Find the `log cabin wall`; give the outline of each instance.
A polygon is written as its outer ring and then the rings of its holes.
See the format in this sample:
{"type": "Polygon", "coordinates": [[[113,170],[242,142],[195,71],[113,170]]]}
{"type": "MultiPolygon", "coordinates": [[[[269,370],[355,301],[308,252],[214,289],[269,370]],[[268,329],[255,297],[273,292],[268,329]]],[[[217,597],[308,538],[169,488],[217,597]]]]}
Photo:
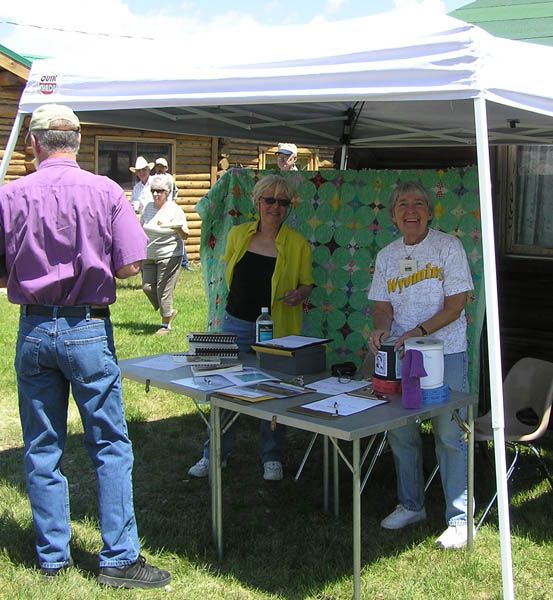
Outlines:
{"type": "MultiPolygon", "coordinates": [[[[20,97],[26,81],[29,69],[21,70],[20,64],[21,77],[7,69],[13,61],[9,61],[4,55],[0,54],[0,161],[3,157],[6,145],[15,120],[20,97]]],[[[28,173],[32,168],[31,161],[33,157],[31,151],[25,147],[24,135],[20,135],[9,164],[5,179],[6,182],[16,179],[28,173]]]]}
{"type": "MultiPolygon", "coordinates": [[[[177,202],[185,212],[190,232],[186,245],[187,253],[190,260],[199,261],[201,220],[195,209],[197,202],[205,195],[216,180],[217,147],[211,137],[197,136],[174,135],[162,133],[83,124],[81,147],[78,159],[81,168],[97,173],[97,155],[96,146],[99,139],[131,140],[151,141],[162,140],[173,145],[175,166],[172,172],[179,190],[177,202]]],[[[148,161],[154,161],[157,156],[146,156],[148,161]]],[[[127,194],[130,198],[131,190],[127,190],[127,194]]]]}

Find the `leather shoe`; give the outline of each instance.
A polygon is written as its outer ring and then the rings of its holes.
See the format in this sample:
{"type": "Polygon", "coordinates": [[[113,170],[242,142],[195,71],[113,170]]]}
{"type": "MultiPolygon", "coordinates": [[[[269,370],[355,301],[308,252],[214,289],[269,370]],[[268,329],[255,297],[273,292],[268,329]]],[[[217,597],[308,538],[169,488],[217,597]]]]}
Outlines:
{"type": "Polygon", "coordinates": [[[170,583],[171,579],[171,574],[165,570],[161,570],[147,563],[145,558],[140,555],[137,561],[131,564],[118,567],[101,567],[97,579],[98,583],[104,585],[117,588],[160,588],[170,583]]]}
{"type": "Polygon", "coordinates": [[[44,579],[49,580],[54,577],[56,577],[61,574],[68,569],[74,565],[73,560],[69,559],[68,563],[59,567],[40,567],[40,574],[44,579]]]}

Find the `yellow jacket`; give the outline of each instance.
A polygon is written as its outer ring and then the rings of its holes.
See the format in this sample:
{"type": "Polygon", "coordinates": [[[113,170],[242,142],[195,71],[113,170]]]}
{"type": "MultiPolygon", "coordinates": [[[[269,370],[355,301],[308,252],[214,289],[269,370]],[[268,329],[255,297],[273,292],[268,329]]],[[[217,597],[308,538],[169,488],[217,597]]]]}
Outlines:
{"type": "MultiPolygon", "coordinates": [[[[311,285],[314,281],[312,275],[312,255],[310,246],[303,236],[283,223],[276,238],[277,257],[271,285],[271,303],[270,312],[274,322],[274,337],[279,337],[301,333],[303,315],[302,304],[292,307],[276,299],[301,285],[311,285]]],[[[231,283],[235,266],[243,256],[249,247],[251,239],[258,229],[258,220],[235,226],[230,230],[227,239],[225,256],[226,266],[225,276],[228,289],[231,283]]]]}

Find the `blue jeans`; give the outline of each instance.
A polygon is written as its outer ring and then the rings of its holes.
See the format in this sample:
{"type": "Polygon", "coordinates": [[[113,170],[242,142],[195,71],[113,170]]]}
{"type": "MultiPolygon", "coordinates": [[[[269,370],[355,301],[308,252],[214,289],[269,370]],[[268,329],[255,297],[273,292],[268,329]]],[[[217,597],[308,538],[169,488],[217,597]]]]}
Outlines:
{"type": "Polygon", "coordinates": [[[21,316],[14,364],[17,376],[20,415],[24,444],[24,463],[26,480],[36,534],[36,548],[40,565],[49,568],[57,568],[68,564],[70,557],[70,518],[68,482],[61,468],[67,433],[68,398],[70,389],[78,408],[84,430],[84,443],[96,471],[98,490],[98,507],[103,546],[99,556],[99,567],[128,565],[136,561],[140,550],[133,506],[132,483],[133,454],[124,414],[120,372],[116,359],[111,322],[107,319],[57,318],[38,316],[21,316]]]}
{"type": "MultiPolygon", "coordinates": [[[[452,417],[451,412],[432,418],[432,426],[435,442],[435,448],[446,505],[445,518],[449,526],[467,523],[467,458],[468,448],[459,425],[452,417]]],[[[397,491],[399,503],[409,510],[420,511],[424,506],[424,478],[422,460],[422,443],[418,425],[413,422],[406,426],[388,431],[388,439],[393,453],[397,479],[397,491]]],[[[467,355],[463,353],[444,355],[444,381],[452,390],[468,392],[467,367],[467,355]]],[[[460,417],[465,419],[467,410],[459,410],[460,417]]]]}
{"type": "MultiPolygon", "coordinates": [[[[260,443],[259,450],[262,463],[270,461],[281,461],[282,448],[284,443],[285,433],[285,426],[277,425],[275,431],[271,431],[271,422],[262,420],[260,424],[260,443]]],[[[251,345],[255,343],[255,323],[239,319],[225,312],[223,319],[222,332],[227,333],[233,333],[238,336],[237,343],[241,352],[251,352],[251,345]]],[[[221,439],[221,453],[222,461],[226,459],[234,444],[236,436],[237,420],[224,434],[221,439]]],[[[235,413],[231,411],[221,410],[221,423],[226,423],[235,413]]],[[[209,459],[209,439],[204,443],[203,456],[209,459]]]]}

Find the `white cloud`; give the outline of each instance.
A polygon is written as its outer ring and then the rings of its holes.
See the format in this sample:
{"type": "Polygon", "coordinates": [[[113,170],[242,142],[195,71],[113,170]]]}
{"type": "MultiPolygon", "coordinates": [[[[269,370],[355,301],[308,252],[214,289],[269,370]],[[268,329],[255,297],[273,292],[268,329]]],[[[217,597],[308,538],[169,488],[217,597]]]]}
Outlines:
{"type": "MultiPolygon", "coordinates": [[[[147,14],[137,14],[137,5],[126,0],[96,0],[84,3],[71,0],[25,0],[25,2],[4,2],[0,7],[0,19],[36,25],[41,27],[12,26],[0,28],[2,44],[21,54],[55,57],[60,56],[78,58],[82,56],[94,56],[100,65],[116,56],[124,56],[133,71],[139,66],[160,60],[173,61],[177,64],[198,64],[204,66],[220,63],[252,63],[266,60],[270,56],[274,57],[274,39],[295,39],[295,44],[282,46],[280,59],[296,58],[320,50],[320,40],[325,39],[324,49],[330,52],[341,52],[341,46],[348,46],[347,39],[330,39],[320,31],[317,39],[307,40],[297,27],[282,19],[279,27],[260,24],[253,15],[233,9],[210,18],[202,17],[193,3],[183,0],[173,14],[157,10],[155,3],[150,10],[146,3],[140,2],[142,7],[146,6],[147,14]]],[[[326,0],[312,16],[311,21],[322,26],[341,16],[340,11],[345,11],[350,0],[326,0]]],[[[397,6],[413,8],[419,6],[444,8],[441,0],[394,0],[397,6]]]]}
{"type": "Polygon", "coordinates": [[[338,12],[342,8],[344,4],[347,4],[348,0],[326,0],[324,4],[324,12],[328,14],[333,14],[338,12]]]}
{"type": "Polygon", "coordinates": [[[433,10],[441,12],[446,12],[446,8],[442,0],[394,0],[394,5],[398,8],[413,8],[420,7],[426,9],[433,10]]]}

